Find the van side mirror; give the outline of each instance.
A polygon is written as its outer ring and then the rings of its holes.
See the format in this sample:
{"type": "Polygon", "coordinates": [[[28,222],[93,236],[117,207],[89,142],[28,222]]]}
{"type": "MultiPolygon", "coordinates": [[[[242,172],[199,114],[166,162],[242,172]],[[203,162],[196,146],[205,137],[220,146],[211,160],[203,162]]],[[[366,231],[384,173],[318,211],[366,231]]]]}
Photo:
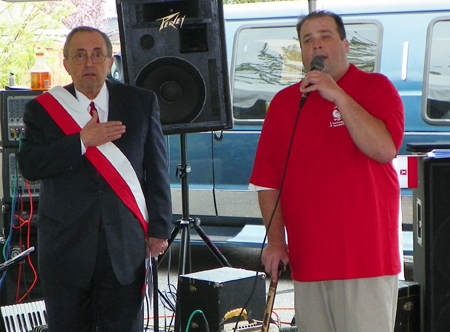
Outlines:
{"type": "Polygon", "coordinates": [[[112,66],[110,74],[111,78],[112,78],[123,83],[123,69],[122,60],[120,52],[114,55],[113,56],[114,62],[112,66]]]}

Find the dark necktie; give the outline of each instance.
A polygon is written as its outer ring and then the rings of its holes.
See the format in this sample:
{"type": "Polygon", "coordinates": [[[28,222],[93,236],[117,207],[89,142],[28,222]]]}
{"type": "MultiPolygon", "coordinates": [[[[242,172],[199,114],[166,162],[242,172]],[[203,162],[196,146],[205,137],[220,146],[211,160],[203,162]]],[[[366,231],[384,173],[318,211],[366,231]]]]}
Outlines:
{"type": "MultiPolygon", "coordinates": [[[[92,118],[93,114],[93,111],[96,111],[97,113],[97,123],[99,123],[99,119],[98,112],[95,106],[95,103],[92,101],[89,106],[90,106],[90,110],[89,112],[92,118]]],[[[96,174],[98,178],[100,175],[99,171],[96,168],[96,174]]]]}
{"type": "Polygon", "coordinates": [[[90,104],[90,115],[93,116],[93,111],[96,111],[97,113],[97,123],[99,123],[99,115],[97,110],[95,106],[95,103],[92,101],[90,104]]]}

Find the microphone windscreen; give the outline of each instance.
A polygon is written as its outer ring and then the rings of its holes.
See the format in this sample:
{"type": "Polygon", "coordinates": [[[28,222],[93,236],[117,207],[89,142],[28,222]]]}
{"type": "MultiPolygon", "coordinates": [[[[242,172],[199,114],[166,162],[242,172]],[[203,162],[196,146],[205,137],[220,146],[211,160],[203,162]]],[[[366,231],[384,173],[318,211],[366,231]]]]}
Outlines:
{"type": "Polygon", "coordinates": [[[310,68],[311,72],[312,70],[316,70],[321,71],[323,69],[324,65],[324,60],[323,58],[319,56],[315,56],[311,62],[310,68]]]}

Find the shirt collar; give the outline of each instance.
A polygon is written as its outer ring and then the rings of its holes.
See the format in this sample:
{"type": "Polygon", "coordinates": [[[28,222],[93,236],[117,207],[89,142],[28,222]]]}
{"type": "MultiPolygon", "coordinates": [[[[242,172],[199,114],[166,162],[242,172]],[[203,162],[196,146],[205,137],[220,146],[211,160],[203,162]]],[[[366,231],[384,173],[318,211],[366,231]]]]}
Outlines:
{"type": "Polygon", "coordinates": [[[106,83],[104,83],[99,93],[95,99],[91,100],[89,99],[82,93],[75,88],[76,96],[79,101],[82,108],[83,109],[89,110],[89,105],[93,100],[97,109],[98,110],[100,110],[106,113],[108,112],[108,105],[109,93],[107,88],[106,83]]]}

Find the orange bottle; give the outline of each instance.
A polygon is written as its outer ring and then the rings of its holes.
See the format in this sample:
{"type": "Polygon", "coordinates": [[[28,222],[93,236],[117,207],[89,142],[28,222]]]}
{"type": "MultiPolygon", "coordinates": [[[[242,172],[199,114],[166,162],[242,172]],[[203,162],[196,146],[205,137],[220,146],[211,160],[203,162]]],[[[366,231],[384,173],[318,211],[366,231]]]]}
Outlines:
{"type": "Polygon", "coordinates": [[[31,83],[31,90],[48,90],[51,86],[51,68],[46,65],[44,53],[38,52],[35,57],[35,65],[30,69],[31,83]]]}

